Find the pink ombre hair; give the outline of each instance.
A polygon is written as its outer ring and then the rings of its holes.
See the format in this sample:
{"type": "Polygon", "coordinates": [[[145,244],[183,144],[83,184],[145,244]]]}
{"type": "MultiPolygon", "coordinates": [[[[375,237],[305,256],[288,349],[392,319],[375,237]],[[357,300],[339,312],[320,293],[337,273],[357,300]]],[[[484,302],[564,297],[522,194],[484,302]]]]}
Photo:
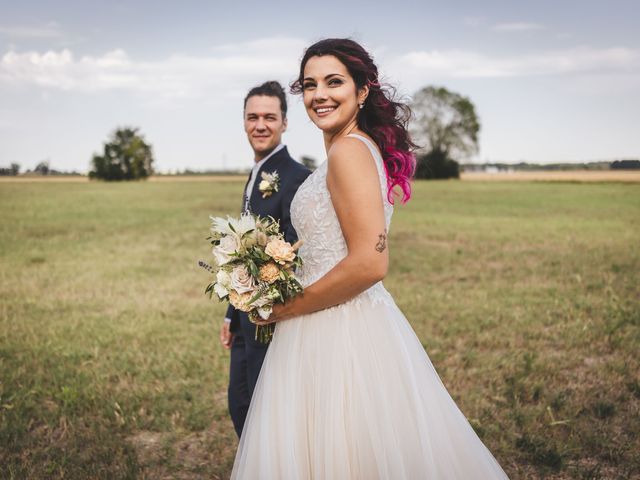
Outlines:
{"type": "Polygon", "coordinates": [[[358,127],[373,139],[382,153],[387,179],[388,190],[387,194],[389,201],[393,203],[393,189],[398,185],[402,191],[402,203],[406,202],[411,196],[411,179],[414,173],[416,160],[412,150],[416,147],[410,139],[407,126],[411,113],[408,105],[395,100],[395,89],[388,85],[382,85],[379,81],[377,68],[368,52],[356,42],[350,39],[324,39],[314,44],[307,49],[301,61],[299,76],[290,86],[292,94],[300,94],[303,90],[304,67],[309,59],[316,56],[332,55],[344,64],[354,80],[358,89],[369,86],[369,93],[363,107],[358,113],[358,127]]]}

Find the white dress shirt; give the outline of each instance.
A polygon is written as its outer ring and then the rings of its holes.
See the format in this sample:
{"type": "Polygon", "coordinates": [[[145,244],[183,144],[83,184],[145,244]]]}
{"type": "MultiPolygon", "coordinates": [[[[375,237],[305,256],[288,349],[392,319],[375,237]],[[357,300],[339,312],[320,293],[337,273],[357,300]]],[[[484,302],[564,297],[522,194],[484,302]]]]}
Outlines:
{"type": "Polygon", "coordinates": [[[265,162],[279,151],[284,148],[284,144],[280,143],[274,150],[261,160],[255,163],[252,169],[251,175],[245,191],[245,206],[244,210],[247,211],[248,210],[248,206],[258,172],[265,162]]]}

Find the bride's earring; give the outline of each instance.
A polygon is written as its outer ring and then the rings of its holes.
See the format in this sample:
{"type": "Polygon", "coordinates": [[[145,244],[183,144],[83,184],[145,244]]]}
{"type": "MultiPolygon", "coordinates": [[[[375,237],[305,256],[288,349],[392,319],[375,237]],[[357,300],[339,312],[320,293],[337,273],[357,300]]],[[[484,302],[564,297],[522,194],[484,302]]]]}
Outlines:
{"type": "Polygon", "coordinates": [[[364,101],[361,102],[363,103],[359,103],[359,109],[362,109],[364,106],[364,101]]]}

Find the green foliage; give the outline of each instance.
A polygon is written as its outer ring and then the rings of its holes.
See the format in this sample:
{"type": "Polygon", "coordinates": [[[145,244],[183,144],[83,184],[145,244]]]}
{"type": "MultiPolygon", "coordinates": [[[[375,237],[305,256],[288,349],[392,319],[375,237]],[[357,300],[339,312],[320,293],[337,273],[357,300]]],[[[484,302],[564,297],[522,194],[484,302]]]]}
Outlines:
{"type": "Polygon", "coordinates": [[[20,165],[16,163],[12,163],[9,168],[6,168],[0,167],[0,176],[16,176],[19,174],[20,170],[20,165]]]}
{"type": "Polygon", "coordinates": [[[627,160],[621,160],[612,162],[610,166],[612,170],[620,169],[625,170],[635,170],[640,169],[640,160],[634,159],[629,159],[627,160]]]}
{"type": "Polygon", "coordinates": [[[421,179],[440,179],[459,178],[460,174],[458,162],[447,158],[443,151],[435,150],[426,154],[418,155],[416,169],[415,177],[421,179]]]}
{"type": "Polygon", "coordinates": [[[410,130],[413,141],[419,145],[418,163],[416,173],[416,178],[455,178],[459,177],[457,160],[458,161],[478,152],[478,135],[480,128],[480,123],[473,104],[468,98],[442,87],[428,86],[416,93],[411,104],[413,117],[410,126],[410,130]]]}
{"type": "Polygon", "coordinates": [[[50,166],[48,161],[42,161],[35,167],[34,172],[43,175],[48,175],[50,172],[50,166]]]}
{"type": "Polygon", "coordinates": [[[305,166],[311,170],[315,170],[317,168],[317,164],[316,160],[312,157],[308,156],[302,156],[301,159],[301,163],[305,166]]]}
{"type": "Polygon", "coordinates": [[[145,142],[144,137],[138,134],[139,128],[122,128],[116,130],[112,135],[111,140],[104,144],[103,155],[94,154],[92,161],[92,169],[89,174],[90,178],[110,181],[127,180],[138,180],[147,178],[152,172],[152,165],[154,160],[151,146],[145,142]]]}

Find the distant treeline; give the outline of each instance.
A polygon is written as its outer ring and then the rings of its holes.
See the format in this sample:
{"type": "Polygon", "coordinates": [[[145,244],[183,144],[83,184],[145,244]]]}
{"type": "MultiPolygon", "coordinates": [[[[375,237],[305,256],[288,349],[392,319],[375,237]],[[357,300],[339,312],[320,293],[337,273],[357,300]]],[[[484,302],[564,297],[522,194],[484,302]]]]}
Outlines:
{"type": "MultiPolygon", "coordinates": [[[[523,162],[512,164],[502,163],[462,164],[461,169],[468,172],[477,171],[559,171],[586,170],[640,170],[640,160],[632,159],[622,160],[581,163],[565,163],[539,164],[523,162]]],[[[48,162],[40,162],[33,170],[29,169],[21,173],[20,164],[14,163],[9,167],[0,167],[0,176],[37,175],[65,175],[80,176],[85,174],[74,171],[62,171],[50,168],[48,162]]],[[[249,170],[245,169],[214,170],[210,169],[204,170],[193,170],[188,168],[183,170],[171,172],[153,172],[157,176],[214,176],[247,175],[249,170]]]]}
{"type": "Polygon", "coordinates": [[[218,170],[199,170],[185,169],[180,171],[166,172],[154,172],[154,176],[217,176],[240,175],[248,175],[249,169],[218,170]]]}
{"type": "Polygon", "coordinates": [[[488,170],[509,171],[561,171],[584,170],[633,170],[640,169],[640,160],[631,159],[627,160],[605,161],[598,162],[578,163],[563,163],[541,164],[522,162],[514,164],[501,163],[461,164],[463,171],[484,171],[488,170]]]}
{"type": "Polygon", "coordinates": [[[24,173],[20,174],[21,167],[18,163],[13,163],[8,167],[0,167],[0,176],[16,176],[21,175],[28,176],[51,175],[81,176],[81,173],[74,171],[61,171],[50,168],[48,161],[42,161],[33,170],[27,169],[24,173]]]}
{"type": "Polygon", "coordinates": [[[613,169],[640,169],[640,160],[618,160],[620,161],[615,161],[611,163],[610,168],[613,169]]]}

